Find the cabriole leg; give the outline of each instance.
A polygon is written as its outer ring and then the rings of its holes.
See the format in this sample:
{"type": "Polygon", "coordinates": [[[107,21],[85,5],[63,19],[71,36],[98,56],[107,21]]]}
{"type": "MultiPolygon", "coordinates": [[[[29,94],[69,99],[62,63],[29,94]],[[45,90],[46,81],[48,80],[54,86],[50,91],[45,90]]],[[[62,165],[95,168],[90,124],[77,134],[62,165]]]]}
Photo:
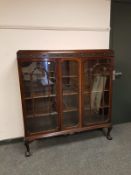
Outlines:
{"type": "Polygon", "coordinates": [[[25,145],[26,149],[25,156],[27,157],[31,156],[30,150],[29,141],[25,141],[25,145]]]}
{"type": "Polygon", "coordinates": [[[110,134],[110,133],[112,129],[112,127],[109,127],[107,131],[107,133],[106,137],[108,140],[112,140],[112,138],[110,134]]]}

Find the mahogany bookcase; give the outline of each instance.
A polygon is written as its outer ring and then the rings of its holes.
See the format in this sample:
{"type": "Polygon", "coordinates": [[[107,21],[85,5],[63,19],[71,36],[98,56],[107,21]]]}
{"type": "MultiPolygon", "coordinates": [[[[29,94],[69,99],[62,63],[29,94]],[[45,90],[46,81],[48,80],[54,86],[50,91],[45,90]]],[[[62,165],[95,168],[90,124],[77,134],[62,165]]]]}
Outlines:
{"type": "Polygon", "coordinates": [[[34,140],[47,137],[65,134],[70,134],[100,128],[107,128],[106,137],[111,140],[110,132],[112,128],[111,120],[112,102],[112,77],[114,62],[114,55],[112,50],[51,50],[53,51],[45,50],[19,50],[17,53],[19,75],[21,94],[23,113],[25,136],[26,156],[30,156],[30,149],[29,144],[34,140]]]}

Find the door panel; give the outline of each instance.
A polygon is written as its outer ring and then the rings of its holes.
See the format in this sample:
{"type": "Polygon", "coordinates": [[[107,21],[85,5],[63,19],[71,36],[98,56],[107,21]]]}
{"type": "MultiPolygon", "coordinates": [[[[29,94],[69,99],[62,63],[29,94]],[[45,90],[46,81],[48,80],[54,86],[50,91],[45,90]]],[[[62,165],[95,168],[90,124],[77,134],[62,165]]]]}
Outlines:
{"type": "Polygon", "coordinates": [[[41,62],[27,62],[21,63],[22,65],[22,76],[24,84],[23,91],[24,100],[25,108],[25,122],[27,130],[27,133],[31,134],[39,132],[43,132],[58,128],[58,108],[56,103],[57,99],[56,88],[56,63],[54,62],[47,61],[43,61],[41,62]]]}
{"type": "Polygon", "coordinates": [[[120,71],[123,75],[121,79],[116,79],[113,84],[113,123],[119,123],[131,121],[131,93],[130,94],[131,87],[131,83],[130,79],[131,73],[131,26],[131,1],[125,1],[119,0],[119,2],[115,2],[115,1],[116,0],[112,1],[111,18],[111,29],[110,48],[114,50],[115,54],[115,67],[116,71],[120,71]]]}
{"type": "Polygon", "coordinates": [[[110,95],[111,80],[112,74],[111,64],[105,62],[107,62],[106,58],[105,61],[103,58],[103,62],[98,60],[89,60],[84,62],[83,65],[84,70],[83,71],[83,83],[82,83],[84,87],[83,88],[83,111],[84,111],[83,115],[84,125],[89,125],[93,123],[104,122],[108,120],[109,120],[109,112],[111,108],[110,97],[111,93],[110,95]]]}
{"type": "Polygon", "coordinates": [[[63,118],[62,122],[63,128],[67,128],[71,127],[76,126],[79,124],[79,63],[78,61],[68,60],[64,60],[61,64],[62,71],[61,69],[62,75],[61,74],[62,84],[62,118],[63,118]]]}

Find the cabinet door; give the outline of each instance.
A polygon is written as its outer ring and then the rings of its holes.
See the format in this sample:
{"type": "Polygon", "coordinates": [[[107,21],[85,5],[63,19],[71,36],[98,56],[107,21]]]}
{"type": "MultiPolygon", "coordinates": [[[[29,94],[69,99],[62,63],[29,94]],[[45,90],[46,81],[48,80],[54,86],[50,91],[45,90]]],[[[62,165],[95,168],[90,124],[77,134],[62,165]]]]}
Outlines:
{"type": "Polygon", "coordinates": [[[52,130],[57,130],[58,128],[58,109],[56,101],[57,101],[56,86],[56,78],[57,80],[56,71],[56,64],[55,62],[47,61],[43,61],[41,62],[23,62],[22,61],[21,66],[23,93],[23,97],[25,124],[25,129],[27,134],[30,134],[42,132],[46,132],[52,130]]]}
{"type": "Polygon", "coordinates": [[[83,109],[83,121],[84,125],[87,125],[93,123],[102,123],[107,121],[110,119],[111,103],[111,97],[112,77],[112,67],[110,61],[112,60],[104,59],[97,59],[95,60],[89,60],[84,62],[83,65],[83,109]]]}
{"type": "Polygon", "coordinates": [[[61,69],[62,75],[61,73],[62,85],[62,128],[64,128],[77,127],[79,123],[79,62],[75,60],[63,60],[61,64],[61,69]]]}

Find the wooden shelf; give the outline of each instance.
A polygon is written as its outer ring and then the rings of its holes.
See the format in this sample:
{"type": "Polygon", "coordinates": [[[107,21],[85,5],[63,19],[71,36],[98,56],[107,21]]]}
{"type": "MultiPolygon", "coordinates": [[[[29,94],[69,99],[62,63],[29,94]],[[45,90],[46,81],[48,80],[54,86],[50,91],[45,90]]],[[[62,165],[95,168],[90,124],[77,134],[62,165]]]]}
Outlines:
{"type": "Polygon", "coordinates": [[[51,95],[46,94],[44,95],[35,95],[23,98],[26,100],[35,99],[42,98],[55,97],[56,97],[56,94],[49,94],[51,95]]]}
{"type": "Polygon", "coordinates": [[[43,117],[51,115],[57,115],[59,113],[55,112],[50,112],[52,113],[39,113],[31,114],[27,114],[27,118],[32,118],[43,117]]]}
{"type": "MultiPolygon", "coordinates": [[[[77,75],[63,75],[62,78],[79,78],[79,76],[77,75]]],[[[35,76],[41,76],[43,74],[34,73],[36,74],[32,74],[35,76]]],[[[24,73],[25,76],[31,76],[31,74],[29,73],[24,73]]],[[[49,75],[49,78],[54,79],[56,79],[56,77],[52,76],[49,75]]],[[[29,79],[29,81],[30,81],[30,80],[29,79]]]]}
{"type": "MultiPolygon", "coordinates": [[[[29,76],[29,78],[30,79],[26,80],[30,82],[31,80],[30,81],[31,73],[23,73],[24,76],[29,76]]],[[[40,76],[42,79],[43,75],[39,73],[38,73],[34,73],[33,76],[40,76]]],[[[54,79],[56,79],[56,77],[52,76],[49,75],[49,78],[54,79]]]]}
{"type": "Polygon", "coordinates": [[[62,78],[80,78],[78,76],[74,75],[66,75],[62,76],[62,78]]]}
{"type": "MultiPolygon", "coordinates": [[[[41,95],[43,94],[39,95],[35,95],[23,98],[26,100],[34,99],[43,98],[56,97],[56,94],[52,94],[48,95],[49,94],[41,95]]],[[[68,96],[69,94],[69,96],[73,95],[77,95],[79,93],[77,92],[65,92],[64,91],[63,96],[68,96]]]]}
{"type": "MultiPolygon", "coordinates": [[[[108,105],[104,105],[106,106],[100,106],[99,108],[101,109],[106,108],[110,108],[110,106],[108,105]]],[[[85,107],[84,110],[91,110],[91,108],[89,107],[85,107]]],[[[93,110],[93,109],[92,108],[92,110],[93,110]]]]}
{"type": "MultiPolygon", "coordinates": [[[[22,74],[25,75],[31,75],[32,73],[33,72],[27,73],[29,72],[26,72],[22,74]]],[[[42,73],[33,73],[33,75],[42,75],[42,73]]],[[[48,71],[48,73],[51,72],[52,73],[53,72],[54,74],[54,71],[48,71]]]]}
{"type": "Polygon", "coordinates": [[[63,96],[67,96],[70,95],[68,96],[73,95],[78,95],[78,92],[65,92],[64,91],[63,96]]]}
{"type": "MultiPolygon", "coordinates": [[[[98,74],[94,74],[89,71],[88,70],[89,74],[87,74],[87,78],[89,75],[94,76],[101,76],[99,77],[103,76],[101,77],[110,76],[112,75],[109,73],[104,73],[98,74]]],[[[85,71],[85,73],[86,73],[86,72],[85,71]]],[[[86,76],[86,75],[85,74],[85,76],[86,76]]]]}
{"type": "MultiPolygon", "coordinates": [[[[35,95],[24,97],[24,100],[29,100],[34,99],[45,98],[56,97],[56,94],[49,94],[51,95],[45,94],[38,94],[40,95],[35,95]]],[[[80,93],[76,92],[65,92],[64,91],[63,96],[68,96],[77,95],[80,93]]]]}
{"type": "Polygon", "coordinates": [[[109,92],[109,90],[106,90],[106,89],[102,91],[84,91],[84,95],[85,94],[98,93],[109,92]]]}
{"type": "MultiPolygon", "coordinates": [[[[45,113],[44,112],[42,113],[28,114],[27,113],[27,118],[34,118],[48,116],[53,115],[57,115],[58,113],[57,112],[45,113]]],[[[68,112],[78,111],[78,109],[77,108],[69,107],[68,109],[65,109],[62,111],[67,113],[68,112]]]]}
{"type": "Polygon", "coordinates": [[[78,108],[69,107],[69,108],[63,110],[63,112],[71,112],[78,111],[78,108]]]}

